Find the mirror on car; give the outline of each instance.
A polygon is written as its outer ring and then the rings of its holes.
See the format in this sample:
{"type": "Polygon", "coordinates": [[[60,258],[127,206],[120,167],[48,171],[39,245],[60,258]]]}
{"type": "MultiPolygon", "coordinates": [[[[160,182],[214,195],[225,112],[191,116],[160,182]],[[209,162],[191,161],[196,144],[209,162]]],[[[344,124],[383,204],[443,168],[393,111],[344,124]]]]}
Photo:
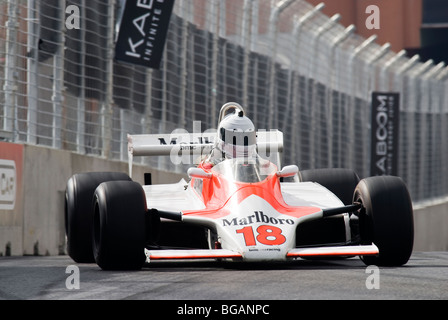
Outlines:
{"type": "Polygon", "coordinates": [[[191,178],[206,179],[210,179],[212,176],[212,174],[207,172],[200,168],[189,168],[187,172],[189,177],[191,178]]]}
{"type": "Polygon", "coordinates": [[[291,177],[295,175],[299,172],[298,166],[294,165],[284,166],[280,171],[277,172],[277,176],[281,178],[290,177],[291,177]]]}

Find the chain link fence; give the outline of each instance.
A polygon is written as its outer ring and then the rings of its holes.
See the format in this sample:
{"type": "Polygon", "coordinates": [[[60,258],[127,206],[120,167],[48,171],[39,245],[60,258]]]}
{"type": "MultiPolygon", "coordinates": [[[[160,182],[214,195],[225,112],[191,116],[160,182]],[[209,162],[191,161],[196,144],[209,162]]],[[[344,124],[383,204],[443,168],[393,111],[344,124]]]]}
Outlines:
{"type": "MultiPolygon", "coordinates": [[[[407,58],[405,52],[393,53],[388,45],[375,44],[375,37],[365,39],[356,34],[353,25],[346,28],[338,23],[340,16],[328,17],[321,13],[322,5],[313,6],[303,0],[176,0],[172,15],[161,66],[157,71],[114,61],[114,42],[117,31],[116,25],[125,1],[118,0],[0,0],[0,140],[35,144],[118,160],[127,160],[127,134],[170,133],[178,127],[193,133],[195,121],[200,121],[202,131],[216,127],[220,106],[231,100],[243,105],[258,129],[278,129],[284,132],[284,164],[298,164],[301,169],[332,167],[352,168],[362,177],[369,176],[370,160],[370,120],[371,93],[375,91],[400,92],[399,174],[407,183],[415,202],[448,196],[448,145],[445,138],[448,134],[448,68],[443,64],[435,65],[432,61],[420,62],[418,56],[407,58]],[[79,28],[67,23],[67,19],[79,22],[79,28]]],[[[150,166],[179,172],[185,168],[173,165],[168,157],[140,160],[150,166]]]]}

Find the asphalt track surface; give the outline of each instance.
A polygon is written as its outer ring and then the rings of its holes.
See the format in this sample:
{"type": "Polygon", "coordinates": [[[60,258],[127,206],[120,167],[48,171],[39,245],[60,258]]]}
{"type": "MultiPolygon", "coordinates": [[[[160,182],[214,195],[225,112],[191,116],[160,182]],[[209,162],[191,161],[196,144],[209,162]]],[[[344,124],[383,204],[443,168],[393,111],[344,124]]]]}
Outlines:
{"type": "Polygon", "coordinates": [[[448,299],[448,252],[422,252],[413,254],[407,265],[397,268],[387,268],[369,269],[357,258],[341,260],[308,261],[302,260],[293,263],[271,264],[221,264],[214,261],[154,262],[145,266],[142,270],[130,272],[114,271],[103,271],[95,264],[76,264],[67,256],[44,256],[0,257],[0,299],[5,300],[25,299],[30,300],[121,300],[125,299],[166,300],[279,300],[324,299],[387,300],[400,299],[404,300],[441,299],[448,299]],[[75,286],[73,265],[79,269],[79,288],[67,288],[75,286]]]}

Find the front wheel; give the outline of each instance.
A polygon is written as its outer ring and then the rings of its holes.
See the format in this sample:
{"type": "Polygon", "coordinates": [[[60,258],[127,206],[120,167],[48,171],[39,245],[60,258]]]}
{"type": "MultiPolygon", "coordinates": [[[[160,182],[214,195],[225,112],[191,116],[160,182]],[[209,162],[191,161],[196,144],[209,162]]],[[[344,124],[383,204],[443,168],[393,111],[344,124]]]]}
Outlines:
{"type": "Polygon", "coordinates": [[[77,263],[89,263],[94,262],[92,250],[92,226],[93,208],[92,201],[95,190],[101,183],[108,181],[126,180],[131,181],[130,177],[124,173],[118,172],[92,172],[88,173],[80,173],[74,175],[68,180],[65,195],[65,227],[67,238],[67,250],[70,257],[77,263]]]}
{"type": "Polygon", "coordinates": [[[145,194],[142,188],[138,183],[131,181],[115,181],[100,184],[96,190],[94,196],[93,241],[93,251],[96,263],[104,270],[134,270],[141,269],[145,261],[145,256],[144,252],[146,241],[146,225],[145,216],[147,211],[145,194]]]}
{"type": "Polygon", "coordinates": [[[364,179],[360,181],[355,190],[353,201],[361,204],[362,208],[359,212],[359,233],[362,244],[369,244],[373,242],[379,249],[379,256],[364,256],[360,258],[368,265],[389,266],[398,266],[406,264],[412,253],[414,236],[413,213],[411,198],[405,184],[401,178],[389,176],[378,176],[364,179]]]}

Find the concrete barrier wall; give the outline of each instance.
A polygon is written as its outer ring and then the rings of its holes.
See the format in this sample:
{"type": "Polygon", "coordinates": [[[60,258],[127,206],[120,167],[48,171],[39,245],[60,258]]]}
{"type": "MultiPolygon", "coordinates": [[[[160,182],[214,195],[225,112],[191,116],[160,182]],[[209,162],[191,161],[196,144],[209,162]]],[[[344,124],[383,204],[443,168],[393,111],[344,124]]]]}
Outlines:
{"type": "Polygon", "coordinates": [[[414,222],[415,228],[414,247],[414,251],[448,251],[448,199],[436,202],[431,202],[424,205],[418,205],[414,206],[414,222]]]}
{"type": "MultiPolygon", "coordinates": [[[[66,253],[65,241],[64,200],[67,180],[75,173],[94,171],[105,171],[128,172],[128,164],[123,162],[106,160],[101,158],[76,154],[68,151],[58,150],[45,147],[4,143],[0,143],[0,159],[12,159],[11,154],[20,153],[14,157],[17,172],[16,185],[16,198],[14,210],[0,210],[0,255],[57,255],[66,253]],[[5,152],[17,145],[12,152],[5,152]]],[[[151,172],[153,183],[175,183],[186,176],[160,171],[138,165],[133,168],[133,180],[143,183],[145,172],[151,172]]]]}
{"type": "MultiPolygon", "coordinates": [[[[107,171],[128,172],[128,166],[126,162],[111,161],[96,157],[81,155],[66,151],[37,146],[13,144],[0,142],[0,158],[7,162],[0,162],[1,191],[0,204],[0,255],[54,255],[65,254],[64,197],[67,180],[75,173],[94,171],[107,171]],[[15,165],[15,177],[10,176],[10,171],[5,172],[8,168],[2,168],[2,163],[6,163],[6,167],[13,161],[15,165]],[[4,204],[13,190],[15,201],[12,209],[4,204]]],[[[448,201],[435,204],[416,207],[414,212],[415,230],[415,251],[448,251],[448,201]]],[[[164,172],[137,165],[133,169],[133,180],[143,183],[144,172],[152,172],[152,183],[174,183],[186,177],[175,173],[164,172]]]]}

